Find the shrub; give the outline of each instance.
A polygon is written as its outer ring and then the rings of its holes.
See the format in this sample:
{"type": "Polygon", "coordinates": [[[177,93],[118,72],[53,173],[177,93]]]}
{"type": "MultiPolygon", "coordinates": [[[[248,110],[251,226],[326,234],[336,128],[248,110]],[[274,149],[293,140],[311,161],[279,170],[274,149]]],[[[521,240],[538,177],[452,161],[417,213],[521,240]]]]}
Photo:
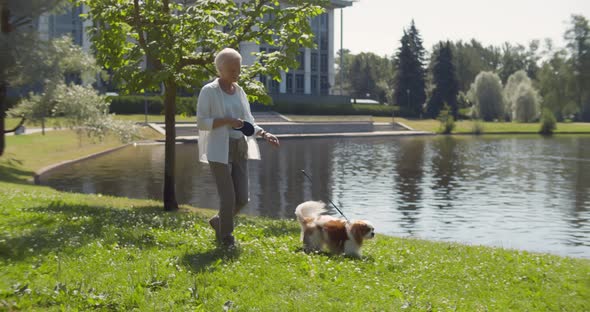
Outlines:
{"type": "Polygon", "coordinates": [[[531,122],[535,120],[539,117],[539,106],[540,98],[536,89],[534,88],[530,79],[524,70],[520,70],[510,76],[504,89],[505,103],[506,101],[505,112],[506,119],[522,122],[531,122]]]}
{"type": "Polygon", "coordinates": [[[443,109],[440,112],[437,118],[440,122],[439,133],[446,134],[448,134],[453,133],[452,132],[455,127],[455,122],[453,117],[450,113],[450,109],[448,105],[445,104],[443,109]]]}
{"type": "Polygon", "coordinates": [[[541,117],[541,126],[539,132],[540,133],[545,135],[549,135],[553,134],[553,133],[556,128],[556,119],[553,113],[548,109],[544,109],[542,114],[541,117]]]}
{"type": "MultiPolygon", "coordinates": [[[[160,96],[151,96],[132,95],[128,96],[117,96],[111,97],[110,113],[126,115],[124,114],[144,114],[146,102],[147,102],[147,113],[152,115],[164,114],[164,99],[160,96]]],[[[197,97],[177,97],[176,102],[176,113],[191,116],[196,115],[196,107],[197,97]]]]}
{"type": "Polygon", "coordinates": [[[482,122],[480,120],[476,119],[477,120],[474,120],[472,128],[472,133],[476,135],[480,135],[484,133],[484,126],[482,122]]]}
{"type": "Polygon", "coordinates": [[[486,121],[491,121],[497,119],[503,119],[504,115],[504,99],[501,80],[497,74],[490,72],[481,72],[476,78],[470,89],[469,95],[474,104],[472,114],[473,112],[474,117],[480,118],[486,121]]]}

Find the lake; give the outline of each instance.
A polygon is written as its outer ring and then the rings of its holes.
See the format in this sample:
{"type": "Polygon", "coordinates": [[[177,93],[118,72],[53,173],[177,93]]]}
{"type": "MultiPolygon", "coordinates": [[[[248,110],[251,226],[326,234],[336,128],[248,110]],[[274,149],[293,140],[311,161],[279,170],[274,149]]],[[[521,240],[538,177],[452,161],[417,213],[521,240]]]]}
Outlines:
{"type": "MultiPolygon", "coordinates": [[[[350,138],[318,138],[284,139],[280,150],[261,143],[262,161],[249,161],[251,202],[243,213],[278,218],[294,218],[293,210],[304,200],[331,200],[351,219],[361,218],[371,220],[378,232],[389,235],[513,248],[570,256],[590,258],[590,136],[563,136],[547,137],[531,136],[445,136],[350,138]],[[303,176],[302,168],[313,178],[313,183],[303,176]]],[[[60,168],[43,176],[41,182],[60,190],[87,193],[97,193],[136,198],[161,199],[163,185],[164,145],[157,144],[131,146],[103,156],[60,168]]],[[[197,163],[197,144],[177,144],[177,198],[179,203],[207,208],[217,208],[217,194],[208,165],[197,163]]]]}

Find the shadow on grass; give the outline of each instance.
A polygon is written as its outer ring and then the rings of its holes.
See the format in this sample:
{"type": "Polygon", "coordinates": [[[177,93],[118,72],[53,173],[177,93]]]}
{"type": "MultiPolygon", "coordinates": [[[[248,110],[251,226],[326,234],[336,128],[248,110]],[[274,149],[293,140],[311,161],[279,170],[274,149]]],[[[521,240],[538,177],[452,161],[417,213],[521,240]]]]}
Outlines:
{"type": "Polygon", "coordinates": [[[374,262],[375,260],[373,256],[367,255],[363,255],[359,258],[350,256],[347,256],[343,254],[333,254],[327,251],[319,251],[309,252],[305,251],[303,247],[301,246],[293,250],[294,253],[303,253],[320,257],[324,257],[329,259],[338,260],[347,259],[353,261],[367,261],[374,262]]]}
{"type": "Polygon", "coordinates": [[[239,257],[241,253],[241,249],[240,247],[228,249],[220,246],[200,253],[192,254],[186,254],[183,259],[183,263],[195,273],[199,273],[209,271],[213,271],[217,269],[222,263],[226,262],[230,262],[239,257]]]}
{"type": "Polygon", "coordinates": [[[119,209],[110,207],[94,205],[79,205],[58,201],[53,201],[46,205],[19,209],[25,213],[31,213],[31,215],[10,225],[7,232],[0,233],[0,258],[13,261],[22,261],[32,257],[42,256],[52,252],[61,253],[75,253],[77,249],[97,241],[104,246],[133,246],[140,249],[155,247],[174,247],[184,243],[179,241],[157,241],[157,237],[152,234],[154,229],[177,230],[189,227],[192,231],[198,223],[205,223],[201,215],[194,213],[172,213],[164,212],[161,206],[146,206],[129,209],[119,209]]]}
{"type": "Polygon", "coordinates": [[[27,176],[28,177],[32,178],[34,174],[32,171],[25,170],[17,168],[23,163],[21,161],[11,158],[8,158],[0,160],[0,181],[18,184],[22,184],[31,185],[31,181],[27,180],[27,176]]]}

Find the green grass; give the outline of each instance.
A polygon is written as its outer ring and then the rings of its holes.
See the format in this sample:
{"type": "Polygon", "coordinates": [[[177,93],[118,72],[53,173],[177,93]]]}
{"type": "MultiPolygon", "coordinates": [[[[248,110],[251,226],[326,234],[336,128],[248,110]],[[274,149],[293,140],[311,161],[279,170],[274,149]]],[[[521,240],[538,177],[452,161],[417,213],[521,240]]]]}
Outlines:
{"type": "MultiPolygon", "coordinates": [[[[540,128],[540,123],[527,123],[505,122],[482,122],[484,134],[487,133],[538,133],[540,128]]],[[[433,119],[417,120],[401,118],[395,118],[395,121],[404,123],[416,130],[428,131],[433,132],[437,132],[440,126],[440,122],[433,119]]],[[[557,123],[557,128],[555,133],[590,133],[590,123],[557,123]]],[[[473,128],[474,122],[469,120],[463,120],[455,123],[456,127],[453,133],[460,134],[468,134],[473,132],[473,128]]],[[[380,122],[391,122],[391,117],[373,117],[373,121],[380,122]]]]}
{"type": "Polygon", "coordinates": [[[212,212],[192,209],[174,213],[164,213],[159,202],[125,199],[102,196],[61,193],[47,188],[0,183],[2,208],[0,223],[0,304],[9,309],[36,310],[175,310],[219,310],[230,300],[237,311],[349,310],[356,311],[386,310],[433,311],[459,310],[464,311],[541,311],[545,310],[586,311],[590,308],[590,264],[584,260],[481,247],[379,236],[365,245],[365,258],[358,260],[322,254],[306,254],[301,251],[297,225],[292,221],[240,217],[235,233],[241,244],[238,250],[229,252],[216,248],[212,240],[213,233],[205,221],[212,212]]]}
{"type": "Polygon", "coordinates": [[[44,165],[46,156],[54,162],[71,156],[57,150],[59,146],[70,153],[77,149],[77,138],[57,130],[55,138],[8,137],[7,145],[10,149],[10,161],[3,157],[0,169],[0,310],[22,310],[53,311],[71,310],[128,311],[221,311],[226,304],[233,311],[480,311],[589,311],[590,305],[590,261],[503,249],[390,237],[379,235],[364,247],[364,257],[359,260],[323,254],[306,254],[301,251],[298,226],[295,221],[247,217],[238,218],[235,234],[240,246],[233,252],[218,249],[213,242],[213,232],[205,221],[215,212],[184,206],[180,212],[169,213],[162,211],[162,202],[60,192],[46,187],[31,185],[20,178],[44,165]],[[24,171],[16,176],[12,170],[24,171]]]}

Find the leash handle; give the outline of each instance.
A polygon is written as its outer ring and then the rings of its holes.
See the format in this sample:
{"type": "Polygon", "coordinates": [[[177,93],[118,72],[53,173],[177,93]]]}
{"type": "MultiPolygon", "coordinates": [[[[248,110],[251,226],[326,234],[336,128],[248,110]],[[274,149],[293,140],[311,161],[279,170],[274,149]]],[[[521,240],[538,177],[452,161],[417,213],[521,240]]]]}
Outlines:
{"type": "MultiPolygon", "coordinates": [[[[351,222],[349,220],[335,204],[328,198],[329,203],[345,218],[347,222],[351,222]]],[[[309,175],[302,169],[301,171],[310,181],[313,185],[313,181],[309,175]]]]}

